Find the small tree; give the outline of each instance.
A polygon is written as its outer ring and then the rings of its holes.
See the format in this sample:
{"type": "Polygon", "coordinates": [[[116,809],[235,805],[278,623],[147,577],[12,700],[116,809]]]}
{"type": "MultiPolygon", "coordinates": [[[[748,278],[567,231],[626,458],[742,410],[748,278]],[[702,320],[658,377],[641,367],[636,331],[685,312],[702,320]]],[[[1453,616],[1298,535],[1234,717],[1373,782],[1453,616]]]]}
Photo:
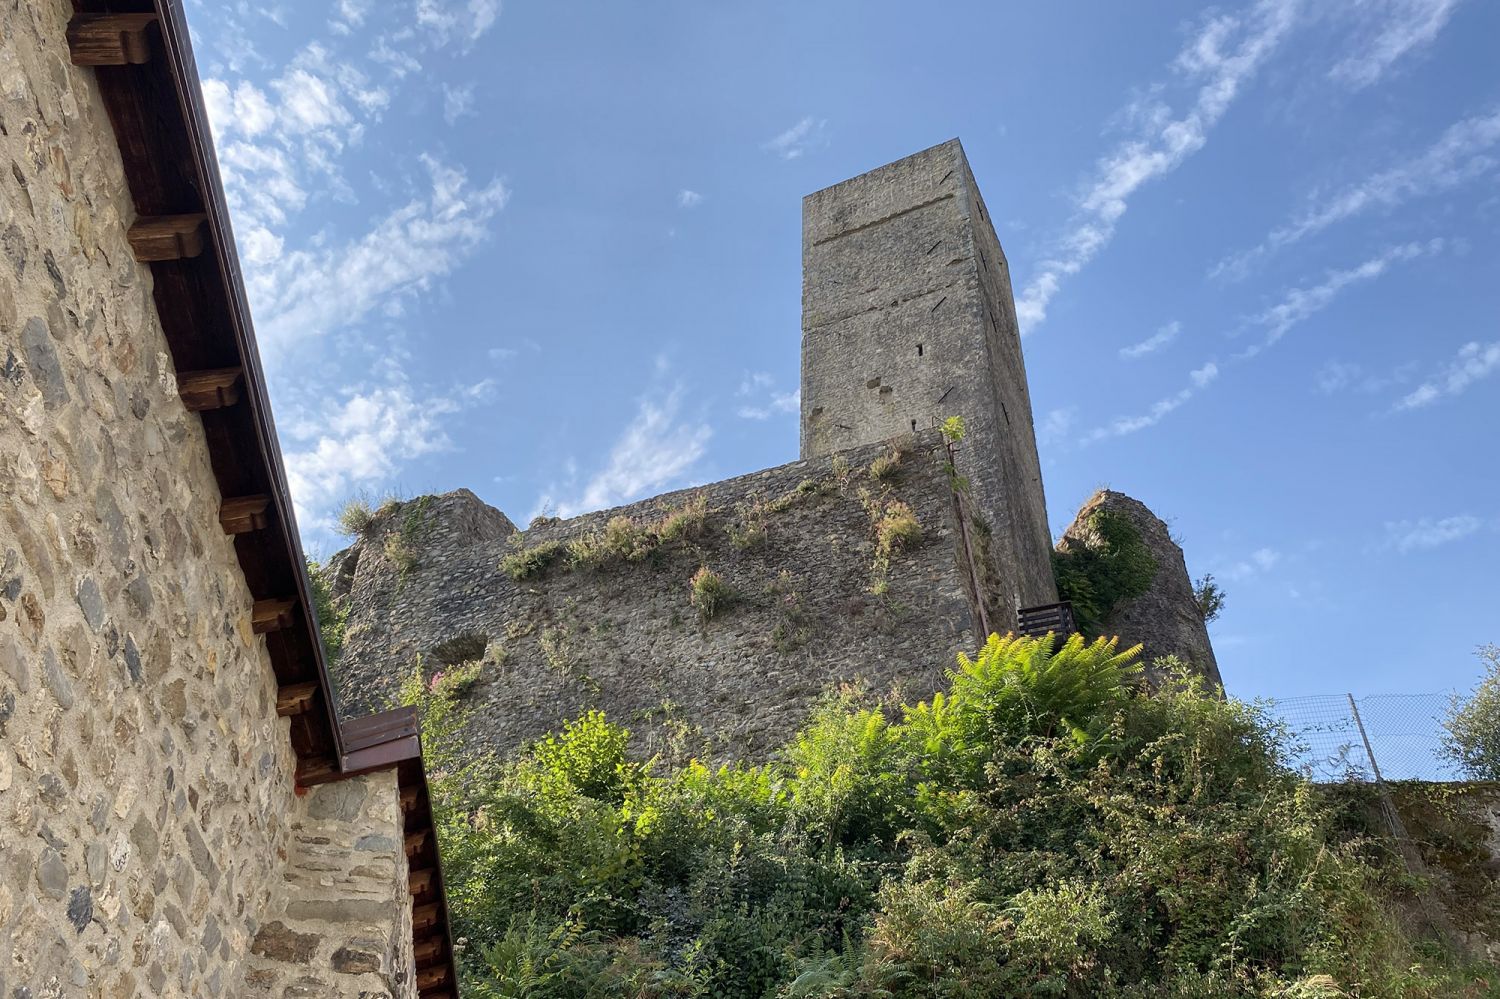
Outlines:
{"type": "Polygon", "coordinates": [[[1454,696],[1444,721],[1443,751],[1468,777],[1478,780],[1500,780],[1500,645],[1488,644],[1478,649],[1477,654],[1483,664],[1484,676],[1468,697],[1454,696]]]}
{"type": "Polygon", "coordinates": [[[1194,596],[1199,611],[1205,623],[1211,622],[1219,617],[1225,602],[1225,593],[1210,574],[1206,574],[1194,584],[1194,596]]]}

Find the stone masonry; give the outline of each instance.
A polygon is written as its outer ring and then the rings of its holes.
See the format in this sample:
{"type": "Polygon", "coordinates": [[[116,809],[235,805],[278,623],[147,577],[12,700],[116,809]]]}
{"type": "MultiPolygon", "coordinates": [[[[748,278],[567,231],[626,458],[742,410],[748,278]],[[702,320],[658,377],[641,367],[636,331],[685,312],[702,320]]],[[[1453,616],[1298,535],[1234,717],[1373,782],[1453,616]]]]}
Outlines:
{"type": "Polygon", "coordinates": [[[414,996],[398,927],[406,901],[393,780],[369,779],[357,816],[323,803],[356,787],[294,797],[292,753],[263,639],[251,632],[251,597],[217,515],[218,493],[200,423],[181,403],[151,295],[151,272],[136,262],[124,235],[133,215],[112,130],[89,71],[71,66],[65,32],[73,8],[64,0],[0,3],[0,798],[0,994],[8,998],[234,996],[250,994],[275,922],[316,941],[319,981],[344,972],[350,984],[274,995],[414,996]],[[380,918],[352,925],[339,910],[290,912],[288,877],[382,899],[380,918]],[[341,855],[331,846],[350,840],[349,819],[382,837],[341,855]],[[317,836],[331,848],[316,857],[317,836]]]}
{"type": "Polygon", "coordinates": [[[970,568],[966,561],[943,447],[934,432],[904,442],[901,463],[883,478],[872,478],[871,465],[891,452],[891,444],[873,444],[566,521],[543,521],[522,533],[467,491],[412,501],[377,518],[355,545],[330,561],[337,594],[351,608],[344,656],[337,670],[345,709],[358,713],[384,706],[421,657],[427,675],[452,663],[485,660],[470,702],[480,710],[470,735],[476,746],[510,751],[596,706],[644,735],[648,749],[673,732],[685,732],[691,747],[764,753],[787,739],[825,689],[856,681],[875,694],[931,695],[959,650],[972,649],[978,636],[970,568]],[[701,534],[661,545],[641,560],[611,559],[598,566],[569,568],[564,557],[542,571],[515,581],[500,566],[513,553],[595,536],[617,517],[639,526],[651,525],[697,499],[708,511],[701,534]],[[891,558],[883,593],[874,593],[876,546],[869,508],[896,500],[911,506],[922,538],[891,558]],[[689,580],[702,565],[720,573],[734,594],[726,608],[704,623],[690,604],[689,580]]]}
{"type": "Polygon", "coordinates": [[[989,526],[998,595],[1011,620],[1018,609],[1057,601],[1049,563],[1050,536],[1025,370],[1006,260],[960,143],[955,139],[806,197],[803,214],[802,457],[825,455],[961,416],[968,425],[957,468],[970,482],[978,516],[989,526]]]}

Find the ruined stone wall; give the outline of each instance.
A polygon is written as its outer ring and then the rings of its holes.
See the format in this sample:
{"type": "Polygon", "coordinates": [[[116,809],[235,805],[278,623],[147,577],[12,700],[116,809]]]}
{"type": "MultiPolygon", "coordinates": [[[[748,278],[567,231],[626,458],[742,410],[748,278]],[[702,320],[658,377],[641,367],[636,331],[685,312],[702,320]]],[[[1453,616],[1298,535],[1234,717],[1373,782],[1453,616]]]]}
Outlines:
{"type": "Polygon", "coordinates": [[[481,677],[470,696],[481,718],[470,734],[477,745],[507,750],[545,734],[594,706],[657,741],[676,728],[693,744],[754,754],[774,748],[791,734],[823,691],[844,681],[863,681],[876,694],[898,689],[911,697],[930,695],[959,651],[975,644],[974,613],[942,445],[931,432],[914,441],[897,469],[884,479],[871,478],[870,465],[890,450],[880,443],[841,456],[800,462],[568,521],[546,522],[513,536],[490,533],[497,520],[473,512],[482,503],[467,492],[413,501],[378,518],[363,538],[329,565],[351,610],[343,660],[336,669],[346,710],[359,713],[381,707],[422,655],[430,672],[445,664],[484,659],[481,677]],[[594,535],[617,517],[650,526],[700,496],[708,511],[702,534],[664,543],[636,561],[616,557],[594,567],[568,568],[562,555],[551,566],[517,581],[501,570],[501,561],[517,552],[594,535]],[[897,499],[911,506],[922,532],[921,541],[893,556],[884,593],[872,592],[876,546],[867,504],[897,499]],[[689,581],[701,565],[720,573],[734,594],[728,606],[704,623],[690,604],[689,581]],[[454,530],[459,523],[492,525],[483,531],[454,530]]]}
{"type": "Polygon", "coordinates": [[[251,944],[242,996],[268,998],[358,996],[368,999],[407,999],[416,995],[411,956],[411,911],[401,809],[395,771],[386,771],[313,788],[298,800],[288,817],[290,840],[284,878],[251,944]]]}
{"type": "Polygon", "coordinates": [[[960,144],[955,139],[806,197],[803,214],[802,457],[824,455],[961,415],[968,426],[957,464],[971,484],[976,508],[989,526],[998,592],[1012,620],[1017,609],[1056,601],[1049,560],[1050,538],[1025,373],[1006,263],[960,144]]]}
{"type": "Polygon", "coordinates": [[[294,762],[263,640],[251,632],[251,595],[217,518],[218,494],[199,420],[183,408],[151,298],[151,271],[135,262],[124,233],[133,215],[110,125],[88,71],[71,67],[64,33],[73,8],[64,0],[0,3],[0,996],[241,996],[251,945],[283,879],[282,856],[299,848],[292,823],[294,762]]]}

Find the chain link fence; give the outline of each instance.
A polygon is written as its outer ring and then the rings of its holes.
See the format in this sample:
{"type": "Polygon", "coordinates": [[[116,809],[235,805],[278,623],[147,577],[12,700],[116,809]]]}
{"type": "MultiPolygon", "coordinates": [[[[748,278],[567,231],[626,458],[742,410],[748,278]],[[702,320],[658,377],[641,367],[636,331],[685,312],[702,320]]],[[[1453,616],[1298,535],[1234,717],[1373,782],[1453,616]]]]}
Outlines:
{"type": "Polygon", "coordinates": [[[1283,722],[1293,737],[1294,765],[1309,779],[1318,783],[1384,780],[1456,781],[1464,777],[1442,752],[1445,719],[1453,699],[1449,693],[1403,695],[1376,695],[1360,698],[1349,695],[1323,695],[1276,699],[1265,703],[1269,716],[1283,722]]]}

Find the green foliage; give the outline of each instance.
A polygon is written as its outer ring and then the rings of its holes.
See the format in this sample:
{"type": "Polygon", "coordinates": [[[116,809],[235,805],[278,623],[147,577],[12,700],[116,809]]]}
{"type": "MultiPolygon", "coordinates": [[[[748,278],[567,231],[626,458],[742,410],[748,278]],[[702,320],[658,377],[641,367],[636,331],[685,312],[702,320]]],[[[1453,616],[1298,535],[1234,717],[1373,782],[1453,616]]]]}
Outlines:
{"type": "MultiPolygon", "coordinates": [[[[957,999],[989,996],[1146,997],[1477,997],[1488,993],[1479,969],[1457,969],[1434,945],[1417,946],[1384,912],[1356,846],[1339,842],[1324,797],[1287,768],[1285,735],[1252,707],[1219,699],[1182,673],[1154,693],[1131,681],[1134,653],[1075,637],[1053,654],[1051,640],[995,638],[953,670],[947,690],[894,716],[849,694],[826,701],[779,758],[760,766],[634,762],[626,731],[593,712],[502,766],[485,757],[434,782],[456,934],[471,941],[464,958],[466,994],[481,996],[957,999]]],[[[457,704],[443,679],[432,686],[440,732],[457,704]]]]}
{"type": "Polygon", "coordinates": [[[514,580],[519,581],[540,573],[563,556],[567,550],[560,541],[548,540],[533,546],[522,548],[503,557],[499,567],[514,580]]]}
{"type": "Polygon", "coordinates": [[[922,529],[911,506],[903,501],[895,499],[866,500],[866,509],[871,518],[875,542],[875,554],[872,566],[871,592],[881,596],[887,592],[890,566],[893,555],[913,547],[921,541],[922,529]]]}
{"type": "Polygon", "coordinates": [[[1118,604],[1142,594],[1149,588],[1157,570],[1156,561],[1141,538],[1139,531],[1126,515],[1109,510],[1099,510],[1090,516],[1080,537],[1071,539],[1068,552],[1053,552],[1052,563],[1060,599],[1071,602],[1076,622],[1083,633],[1091,638],[1101,635],[1109,615],[1118,604]]]}
{"type": "Polygon", "coordinates": [[[698,537],[706,530],[709,510],[706,496],[699,492],[679,507],[669,512],[656,524],[653,533],[661,543],[698,537]]]}
{"type": "Polygon", "coordinates": [[[951,443],[956,443],[963,440],[966,432],[965,422],[962,416],[954,415],[945,419],[941,427],[941,431],[945,439],[951,443]]]}
{"type": "Polygon", "coordinates": [[[701,621],[706,622],[710,620],[727,605],[731,597],[730,588],[721,575],[705,566],[701,566],[690,580],[690,604],[698,613],[701,621]]]}
{"type": "Polygon", "coordinates": [[[906,453],[904,447],[898,444],[893,444],[885,453],[875,458],[869,467],[868,472],[869,478],[876,481],[883,481],[893,478],[899,471],[905,458],[906,453]]]}
{"type": "Polygon", "coordinates": [[[347,602],[337,602],[333,599],[331,585],[323,566],[313,559],[307,558],[307,566],[316,616],[327,662],[331,666],[337,663],[341,657],[346,635],[349,607],[347,602]]]}
{"type": "Polygon", "coordinates": [[[1443,742],[1444,753],[1457,764],[1469,778],[1479,780],[1500,781],[1500,645],[1490,644],[1480,648],[1476,653],[1483,664],[1483,675],[1478,685],[1466,698],[1454,696],[1444,721],[1445,734],[1443,742]]]}
{"type": "Polygon", "coordinates": [[[1216,620],[1222,611],[1227,596],[1211,574],[1206,574],[1194,584],[1194,599],[1200,614],[1206,624],[1216,620]]]}

